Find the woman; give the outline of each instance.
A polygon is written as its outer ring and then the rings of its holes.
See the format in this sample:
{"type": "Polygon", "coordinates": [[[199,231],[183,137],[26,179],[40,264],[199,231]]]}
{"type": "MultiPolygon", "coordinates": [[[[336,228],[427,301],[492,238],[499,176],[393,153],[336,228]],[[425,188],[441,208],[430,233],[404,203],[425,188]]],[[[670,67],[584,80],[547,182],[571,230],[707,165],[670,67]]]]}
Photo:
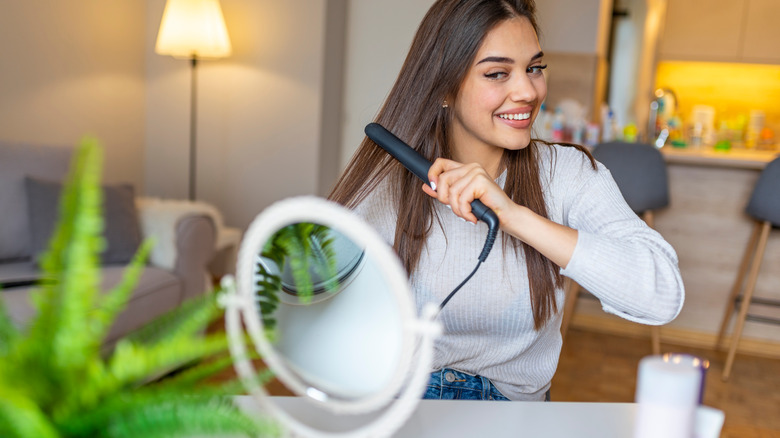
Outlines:
{"type": "Polygon", "coordinates": [[[331,195],[332,199],[358,211],[394,247],[408,272],[419,309],[427,302],[440,303],[474,267],[488,228],[471,214],[469,202],[478,198],[498,215],[501,240],[477,273],[440,312],[445,334],[436,343],[434,368],[425,398],[464,398],[526,400],[549,400],[550,381],[556,369],[561,347],[560,324],[564,275],[573,279],[601,300],[604,310],[643,324],[665,324],[681,311],[684,293],[674,250],[628,208],[608,171],[579,146],[548,144],[531,138],[531,126],[546,95],[543,55],[538,42],[533,0],[439,0],[433,5],[421,23],[401,72],[376,120],[434,163],[429,172],[430,187],[423,185],[370,140],[365,138],[331,195]]]}

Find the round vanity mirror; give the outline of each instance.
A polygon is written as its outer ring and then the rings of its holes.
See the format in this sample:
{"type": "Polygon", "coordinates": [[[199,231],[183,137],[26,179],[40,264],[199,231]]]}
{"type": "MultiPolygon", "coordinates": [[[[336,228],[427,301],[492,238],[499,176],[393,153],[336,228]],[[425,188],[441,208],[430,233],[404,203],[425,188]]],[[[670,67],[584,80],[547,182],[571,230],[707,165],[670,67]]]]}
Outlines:
{"type": "Polygon", "coordinates": [[[374,435],[390,434],[401,425],[423,393],[430,369],[433,339],[441,329],[435,319],[436,307],[427,308],[421,318],[416,314],[405,272],[391,248],[364,222],[350,211],[334,203],[315,197],[300,197],[278,202],[259,214],[245,234],[239,253],[235,284],[228,282],[222,302],[226,309],[226,325],[237,370],[248,389],[280,420],[299,436],[323,436],[315,429],[281,409],[257,382],[257,374],[246,350],[242,323],[257,351],[280,382],[297,395],[303,397],[323,411],[338,415],[358,415],[385,409],[369,422],[358,426],[359,430],[374,435]]]}

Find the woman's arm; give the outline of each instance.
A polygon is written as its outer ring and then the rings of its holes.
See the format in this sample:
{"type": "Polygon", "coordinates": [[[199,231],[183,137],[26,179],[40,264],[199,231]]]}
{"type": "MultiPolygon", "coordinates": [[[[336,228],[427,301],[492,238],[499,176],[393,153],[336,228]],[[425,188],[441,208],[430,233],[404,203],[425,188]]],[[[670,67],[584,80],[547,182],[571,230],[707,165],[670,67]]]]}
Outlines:
{"type": "Polygon", "coordinates": [[[513,202],[483,169],[476,164],[466,165],[447,160],[436,160],[429,173],[429,180],[436,184],[436,192],[426,186],[422,190],[451,207],[454,213],[474,223],[476,219],[470,212],[470,202],[478,198],[498,215],[502,230],[529,244],[562,268],[562,273],[576,281],[601,300],[604,310],[630,320],[651,324],[662,324],[674,319],[682,307],[684,291],[676,254],[671,246],[655,231],[650,228],[629,208],[608,171],[601,164],[597,171],[589,168],[579,152],[558,154],[551,189],[555,193],[565,212],[560,224],[544,218],[513,202]]]}

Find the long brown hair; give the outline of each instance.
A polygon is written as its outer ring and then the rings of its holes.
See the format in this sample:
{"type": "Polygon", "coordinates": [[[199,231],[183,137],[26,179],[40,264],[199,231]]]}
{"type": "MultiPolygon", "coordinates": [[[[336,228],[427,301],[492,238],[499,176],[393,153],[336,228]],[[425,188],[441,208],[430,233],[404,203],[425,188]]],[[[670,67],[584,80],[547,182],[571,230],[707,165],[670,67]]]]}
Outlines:
{"type": "MultiPolygon", "coordinates": [[[[438,0],[429,10],[420,25],[398,77],[375,120],[431,161],[438,157],[452,158],[448,136],[451,112],[441,107],[446,97],[456,95],[486,34],[501,21],[517,17],[526,17],[537,32],[534,0],[438,0]]],[[[419,180],[393,160],[369,138],[364,139],[331,193],[330,199],[350,207],[357,205],[385,177],[391,178],[398,214],[393,246],[409,274],[415,271],[424,245],[433,225],[435,215],[434,200],[421,190],[419,180]]],[[[508,172],[504,190],[515,203],[525,206],[543,217],[548,217],[539,175],[538,147],[549,147],[545,142],[531,141],[528,147],[518,150],[504,150],[501,165],[508,172]]],[[[535,328],[540,329],[557,310],[554,293],[556,287],[561,287],[564,281],[555,264],[530,246],[504,233],[504,247],[512,246],[516,252],[522,246],[527,266],[535,328]]]]}

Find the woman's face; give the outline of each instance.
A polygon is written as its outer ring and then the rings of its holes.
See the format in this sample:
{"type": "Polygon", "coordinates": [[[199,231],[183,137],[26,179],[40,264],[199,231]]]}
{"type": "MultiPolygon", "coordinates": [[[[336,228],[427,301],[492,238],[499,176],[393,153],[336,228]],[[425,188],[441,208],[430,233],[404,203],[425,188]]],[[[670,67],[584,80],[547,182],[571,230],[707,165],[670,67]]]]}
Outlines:
{"type": "Polygon", "coordinates": [[[525,148],[530,142],[532,124],[546,95],[546,81],[543,73],[542,54],[535,31],[526,17],[508,19],[499,24],[487,34],[453,102],[448,103],[454,112],[451,133],[454,158],[459,161],[478,161],[487,154],[497,155],[505,149],[515,150],[525,148]]]}

